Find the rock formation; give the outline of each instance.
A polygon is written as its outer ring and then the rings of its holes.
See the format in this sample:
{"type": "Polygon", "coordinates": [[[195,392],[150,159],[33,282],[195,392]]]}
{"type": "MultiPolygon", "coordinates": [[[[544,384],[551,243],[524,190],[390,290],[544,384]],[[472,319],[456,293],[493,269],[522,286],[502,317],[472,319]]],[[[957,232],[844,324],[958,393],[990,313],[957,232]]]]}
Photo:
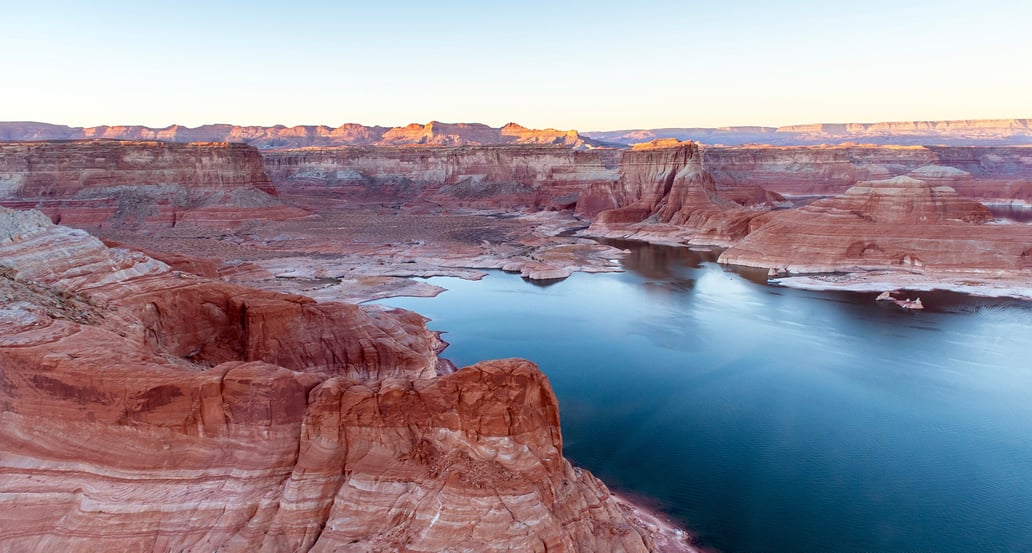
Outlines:
{"type": "MultiPolygon", "coordinates": [[[[720,255],[720,263],[772,268],[793,273],[872,271],[888,269],[932,275],[950,271],[1022,279],[1032,276],[1032,227],[1025,225],[1000,226],[985,224],[993,219],[987,208],[980,203],[962,198],[950,187],[932,184],[906,175],[889,179],[859,183],[840,196],[818,200],[802,208],[767,213],[751,220],[750,234],[720,255]]],[[[925,171],[914,174],[932,174],[938,171],[925,171]]]]}
{"type": "Polygon", "coordinates": [[[759,186],[787,196],[826,196],[840,194],[858,182],[885,179],[918,171],[917,178],[952,186],[963,196],[987,201],[1006,202],[1014,201],[1032,203],[1032,147],[870,146],[866,145],[811,147],[781,147],[759,146],[726,147],[706,146],[701,149],[704,169],[712,174],[719,188],[733,190],[745,186],[759,186]]]}
{"type": "Polygon", "coordinates": [[[530,145],[561,145],[577,148],[599,147],[599,142],[582,137],[575,131],[544,130],[528,129],[512,122],[498,129],[477,123],[444,123],[433,121],[426,124],[412,124],[402,127],[367,126],[356,124],[346,124],[336,128],[320,125],[286,127],[281,125],[269,127],[216,124],[192,128],[176,125],[158,129],[141,126],[105,126],[81,128],[30,122],[0,122],[0,140],[19,141],[31,140],[106,139],[145,141],[190,142],[241,142],[263,149],[342,146],[355,145],[399,146],[404,145],[435,146],[525,144],[530,145]]]}
{"type": "Polygon", "coordinates": [[[326,194],[363,201],[408,202],[418,200],[456,207],[475,207],[541,209],[573,208],[581,190],[592,183],[606,183],[615,180],[619,151],[579,151],[563,146],[520,145],[516,146],[481,146],[406,148],[367,147],[313,148],[263,153],[266,170],[276,186],[286,193],[326,194]]]}
{"type": "Polygon", "coordinates": [[[685,242],[713,245],[728,244],[744,236],[750,219],[770,206],[759,205],[746,209],[718,190],[714,180],[703,168],[697,144],[674,141],[655,142],[638,146],[621,156],[618,181],[594,183],[588,186],[581,195],[576,207],[578,214],[595,218],[587,234],[597,236],[685,242]]]}
{"type": "Polygon", "coordinates": [[[57,221],[83,226],[152,224],[170,226],[184,222],[198,222],[226,226],[236,220],[260,216],[272,219],[303,216],[305,212],[285,208],[274,196],[276,192],[265,173],[259,151],[241,144],[203,143],[130,142],[106,140],[0,143],[0,204],[15,207],[38,207],[57,221]]]}
{"type": "Polygon", "coordinates": [[[437,357],[441,344],[418,315],[397,310],[315,302],[304,297],[264,292],[181,273],[140,253],[107,247],[84,231],[53,225],[41,212],[0,209],[0,469],[1,474],[0,549],[7,551],[555,551],[612,551],[689,550],[682,536],[673,530],[663,532],[614,496],[594,477],[563,460],[556,400],[545,377],[529,362],[518,360],[484,362],[456,371],[437,357]]]}

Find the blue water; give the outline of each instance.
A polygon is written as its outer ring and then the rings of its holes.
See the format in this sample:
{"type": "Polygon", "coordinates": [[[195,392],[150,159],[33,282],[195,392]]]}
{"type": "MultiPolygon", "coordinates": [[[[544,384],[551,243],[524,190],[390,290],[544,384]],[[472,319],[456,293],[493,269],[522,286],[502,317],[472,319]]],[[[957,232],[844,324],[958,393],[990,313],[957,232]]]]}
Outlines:
{"type": "Polygon", "coordinates": [[[516,356],[534,360],[549,377],[559,398],[566,457],[594,472],[615,489],[650,498],[655,506],[698,533],[702,544],[727,552],[910,551],[1032,551],[1032,305],[1016,301],[982,300],[949,293],[920,294],[928,310],[913,313],[874,300],[874,294],[799,291],[765,285],[763,274],[734,272],[712,262],[716,255],[640,244],[625,261],[625,274],[577,275],[548,287],[536,286],[508,273],[494,272],[479,283],[448,278],[428,279],[450,290],[433,299],[397,298],[380,302],[425,313],[451,346],[442,354],[461,366],[485,359],[516,356]]]}

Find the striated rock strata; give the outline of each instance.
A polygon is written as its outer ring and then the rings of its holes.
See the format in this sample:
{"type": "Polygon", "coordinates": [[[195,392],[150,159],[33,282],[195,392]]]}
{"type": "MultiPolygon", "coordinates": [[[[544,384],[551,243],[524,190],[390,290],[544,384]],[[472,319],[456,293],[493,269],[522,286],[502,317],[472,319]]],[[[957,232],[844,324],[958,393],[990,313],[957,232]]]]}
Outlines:
{"type": "Polygon", "coordinates": [[[481,146],[413,148],[359,147],[308,149],[267,152],[263,156],[267,173],[284,193],[325,194],[362,201],[403,202],[420,201],[455,207],[482,207],[514,209],[556,209],[573,208],[581,190],[594,183],[607,183],[615,180],[619,151],[578,151],[567,147],[524,145],[520,146],[481,146]]]}
{"type": "Polygon", "coordinates": [[[707,146],[702,148],[703,167],[711,174],[720,188],[735,189],[743,187],[759,186],[787,196],[825,196],[841,194],[858,182],[885,179],[920,171],[916,178],[953,187],[960,195],[986,201],[1032,203],[1032,147],[982,147],[842,145],[844,146],[792,147],[752,146],[734,147],[707,146]]]}
{"type": "Polygon", "coordinates": [[[728,244],[747,234],[749,220],[770,207],[765,202],[746,208],[718,189],[712,177],[704,170],[697,145],[693,143],[682,143],[675,140],[640,145],[621,156],[618,181],[593,183],[582,192],[576,208],[578,214],[594,218],[587,235],[715,245],[728,244]]]}
{"type": "Polygon", "coordinates": [[[907,175],[889,179],[859,183],[842,195],[819,200],[799,209],[772,212],[755,218],[750,224],[752,232],[721,255],[719,261],[723,263],[771,268],[792,273],[858,272],[888,269],[925,275],[929,279],[948,271],[1026,281],[1032,274],[1032,227],[1025,225],[992,225],[989,210],[980,203],[962,198],[950,187],[931,183],[907,175]]]}
{"type": "Polygon", "coordinates": [[[414,313],[331,303],[318,304],[307,298],[254,290],[178,272],[140,253],[107,247],[83,231],[54,225],[38,211],[17,212],[0,208],[0,504],[0,549],[7,551],[422,551],[610,551],[691,550],[678,530],[663,530],[610,494],[601,482],[564,461],[556,400],[545,377],[529,362],[515,359],[480,363],[457,371],[436,357],[441,344],[414,313]]]}
{"type": "Polygon", "coordinates": [[[62,223],[85,226],[150,224],[172,226],[186,221],[224,226],[242,219],[260,217],[276,219],[305,215],[300,210],[285,208],[275,197],[276,191],[267,177],[258,150],[241,144],[203,143],[128,142],[105,140],[0,143],[0,203],[13,207],[36,207],[62,223]]]}

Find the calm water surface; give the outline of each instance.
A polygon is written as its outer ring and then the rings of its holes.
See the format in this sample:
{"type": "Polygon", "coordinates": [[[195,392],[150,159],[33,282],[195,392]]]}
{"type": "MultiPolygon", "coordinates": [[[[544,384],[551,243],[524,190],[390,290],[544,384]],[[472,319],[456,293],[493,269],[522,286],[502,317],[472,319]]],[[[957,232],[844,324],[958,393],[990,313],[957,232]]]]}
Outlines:
{"type": "Polygon", "coordinates": [[[920,293],[928,309],[913,313],[874,301],[874,295],[793,290],[764,285],[764,274],[733,272],[713,263],[716,254],[634,244],[623,274],[577,275],[548,287],[535,286],[514,275],[496,272],[477,283],[448,278],[428,279],[450,290],[434,299],[396,298],[382,302],[427,314],[451,345],[444,354],[460,366],[485,359],[517,356],[535,360],[549,377],[560,401],[566,457],[594,472],[615,489],[649,497],[661,509],[697,532],[704,544],[726,552],[791,551],[1032,551],[1032,305],[1015,301],[975,299],[950,293],[920,293]]]}

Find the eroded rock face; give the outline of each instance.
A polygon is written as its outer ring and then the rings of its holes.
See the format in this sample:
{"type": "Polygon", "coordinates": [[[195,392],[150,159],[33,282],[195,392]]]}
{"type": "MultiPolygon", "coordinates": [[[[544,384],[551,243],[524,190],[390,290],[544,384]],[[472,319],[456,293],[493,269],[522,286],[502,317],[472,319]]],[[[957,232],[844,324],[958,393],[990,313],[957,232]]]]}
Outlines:
{"type": "Polygon", "coordinates": [[[594,183],[615,181],[619,151],[578,151],[567,147],[526,145],[522,146],[483,146],[416,148],[360,147],[309,149],[268,152],[263,155],[267,172],[279,188],[285,191],[309,194],[331,194],[360,201],[412,202],[421,201],[456,207],[482,207],[516,209],[561,209],[574,207],[582,188],[594,183]]]}
{"type": "Polygon", "coordinates": [[[676,241],[715,245],[728,244],[746,235],[749,220],[770,207],[766,203],[754,204],[747,209],[718,190],[714,180],[703,168],[697,144],[674,141],[656,141],[624,153],[620,160],[619,179],[614,183],[592,183],[582,194],[577,206],[577,213],[594,218],[589,234],[617,238],[636,238],[654,241],[676,241]]]}
{"type": "Polygon", "coordinates": [[[789,196],[827,196],[841,194],[858,182],[880,180],[908,174],[922,180],[954,187],[961,196],[990,201],[1019,201],[1032,203],[1032,147],[1015,146],[973,147],[947,146],[904,146],[844,145],[801,147],[743,146],[734,147],[708,146],[702,148],[703,168],[712,174],[719,188],[732,190],[747,186],[759,186],[789,196]]]}
{"type": "Polygon", "coordinates": [[[185,222],[232,226],[232,221],[260,216],[274,219],[305,215],[299,210],[286,208],[273,196],[277,193],[266,175],[258,150],[241,144],[209,143],[180,144],[148,141],[81,140],[77,141],[0,143],[0,202],[11,207],[38,207],[56,221],[81,226],[99,226],[112,224],[173,226],[185,222]]]}
{"type": "MultiPolygon", "coordinates": [[[[81,551],[641,551],[658,550],[651,531],[588,473],[572,468],[562,457],[557,404],[546,378],[529,361],[487,361],[458,371],[438,370],[440,342],[414,313],[329,303],[317,304],[306,298],[253,290],[178,272],[140,253],[108,248],[85,232],[53,225],[39,212],[15,212],[0,208],[0,467],[3,474],[0,549],[12,551],[68,550],[81,551]]],[[[683,539],[675,550],[689,550],[683,539]]]]}
{"type": "Polygon", "coordinates": [[[950,187],[932,184],[907,176],[859,183],[840,196],[819,200],[802,208],[768,213],[751,221],[751,233],[720,256],[721,263],[774,268],[796,273],[893,269],[922,272],[961,271],[1020,279],[1032,266],[1029,255],[1032,244],[1032,229],[1026,225],[989,225],[992,216],[984,205],[961,197],[950,187]]]}

